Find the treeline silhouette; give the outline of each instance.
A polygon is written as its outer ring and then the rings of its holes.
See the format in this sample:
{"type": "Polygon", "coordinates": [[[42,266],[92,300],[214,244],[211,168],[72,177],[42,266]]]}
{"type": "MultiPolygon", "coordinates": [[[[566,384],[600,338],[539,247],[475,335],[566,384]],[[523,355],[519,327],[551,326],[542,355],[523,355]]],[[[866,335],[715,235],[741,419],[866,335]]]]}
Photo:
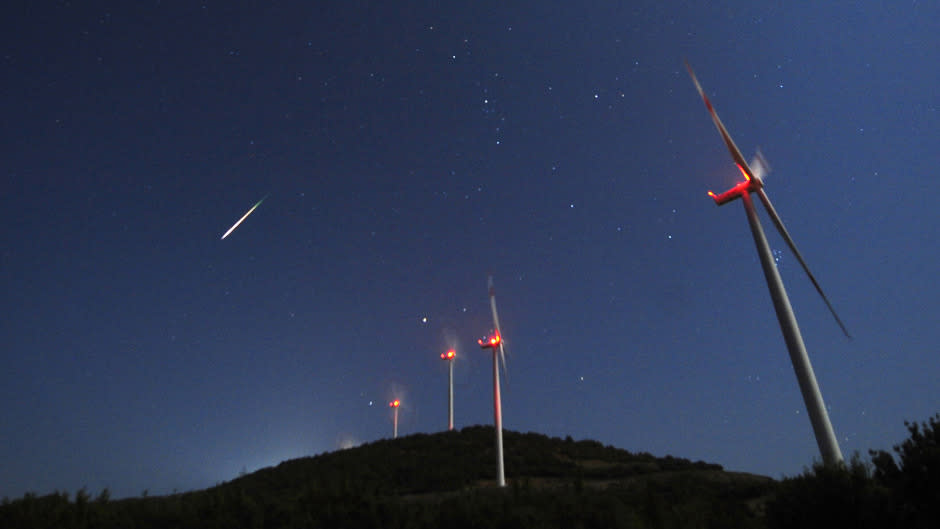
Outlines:
{"type": "Polygon", "coordinates": [[[93,497],[83,489],[70,498],[69,493],[33,494],[0,503],[0,528],[283,528],[287,527],[436,528],[520,527],[609,528],[711,527],[734,528],[819,527],[935,527],[939,508],[940,415],[923,424],[907,424],[912,437],[894,448],[898,459],[883,451],[871,451],[872,463],[863,462],[857,455],[845,466],[828,467],[817,465],[798,476],[776,481],[766,477],[724,471],[719,465],[625,451],[593,441],[552,438],[539,434],[505,431],[507,489],[494,487],[495,457],[492,427],[474,426],[451,432],[414,435],[281,463],[198,492],[112,500],[107,489],[93,497]]]}
{"type": "Polygon", "coordinates": [[[904,422],[911,436],[893,448],[893,453],[882,450],[869,450],[870,461],[866,462],[857,454],[844,466],[826,466],[817,464],[799,476],[784,479],[778,486],[773,500],[768,503],[767,512],[768,528],[821,528],[826,527],[932,529],[940,527],[940,414],[936,414],[923,423],[904,422]]]}

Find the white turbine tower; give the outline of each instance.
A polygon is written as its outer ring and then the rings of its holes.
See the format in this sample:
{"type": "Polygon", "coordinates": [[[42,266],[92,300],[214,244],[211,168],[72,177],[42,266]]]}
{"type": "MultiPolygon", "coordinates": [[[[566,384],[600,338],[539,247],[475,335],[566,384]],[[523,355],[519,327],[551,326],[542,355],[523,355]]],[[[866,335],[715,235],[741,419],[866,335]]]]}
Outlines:
{"type": "Polygon", "coordinates": [[[492,276],[488,276],[488,283],[489,297],[493,317],[494,333],[488,340],[478,339],[479,345],[484,349],[492,349],[493,361],[494,405],[494,424],[496,436],[497,466],[497,482],[499,487],[505,487],[504,459],[503,454],[502,424],[499,370],[500,362],[505,370],[505,354],[502,336],[500,329],[495,299],[495,293],[492,276]]]}
{"type": "Polygon", "coordinates": [[[389,403],[389,407],[393,408],[393,439],[397,439],[398,435],[398,419],[400,403],[400,399],[395,399],[389,403]]]}
{"type": "Polygon", "coordinates": [[[843,462],[843,457],[837,441],[796,320],[773,256],[750,195],[756,192],[774,224],[799,262],[846,336],[851,337],[817,282],[764,191],[762,178],[766,165],[761,156],[757,158],[754,171],[747,163],[722,123],[696,77],[690,65],[686,62],[686,67],[732,157],[745,179],[722,194],[708,193],[719,206],[738,198],[742,199],[776,313],[798,381],[824,463],[829,465],[843,462]]]}
{"type": "Polygon", "coordinates": [[[447,361],[449,366],[448,417],[448,431],[454,430],[454,388],[453,384],[454,368],[454,362],[456,355],[455,349],[450,349],[444,353],[441,353],[441,359],[447,361]]]}

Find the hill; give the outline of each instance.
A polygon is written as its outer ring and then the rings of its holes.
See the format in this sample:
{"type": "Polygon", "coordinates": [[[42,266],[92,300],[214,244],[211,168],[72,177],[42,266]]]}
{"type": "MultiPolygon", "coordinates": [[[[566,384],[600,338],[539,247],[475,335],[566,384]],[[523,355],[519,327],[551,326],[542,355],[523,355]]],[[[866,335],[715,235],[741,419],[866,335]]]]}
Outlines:
{"type": "Polygon", "coordinates": [[[109,500],[106,492],[93,499],[81,490],[72,501],[62,492],[40,497],[33,495],[0,506],[0,527],[111,527],[132,528],[169,527],[383,527],[764,527],[761,506],[777,484],[772,478],[724,471],[719,465],[625,451],[593,441],[552,438],[536,433],[504,432],[507,489],[495,487],[495,452],[493,427],[473,426],[459,431],[413,435],[393,440],[381,440],[357,447],[288,461],[204,490],[166,496],[109,500]]]}

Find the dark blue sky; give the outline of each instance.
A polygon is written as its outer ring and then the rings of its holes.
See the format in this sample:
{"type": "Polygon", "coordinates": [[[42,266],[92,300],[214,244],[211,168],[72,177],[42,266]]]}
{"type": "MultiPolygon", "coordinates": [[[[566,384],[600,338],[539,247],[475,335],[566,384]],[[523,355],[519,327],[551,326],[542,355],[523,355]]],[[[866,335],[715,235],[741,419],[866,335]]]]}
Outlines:
{"type": "Polygon", "coordinates": [[[485,276],[494,274],[504,335],[510,347],[508,383],[504,386],[504,425],[510,429],[597,440],[627,449],[717,462],[731,469],[778,476],[797,473],[819,456],[740,203],[717,208],[704,193],[729,188],[739,177],[681,62],[687,57],[740,148],[749,156],[759,145],[773,166],[766,190],[855,340],[847,342],[777,233],[769,234],[844,454],[889,447],[905,437],[904,420],[924,420],[940,409],[940,309],[937,304],[938,180],[939,8],[929,3],[836,2],[826,6],[784,6],[769,2],[628,2],[478,2],[458,6],[437,2],[68,2],[5,5],[2,20],[2,285],[0,400],[0,496],[109,487],[116,496],[198,489],[288,459],[391,436],[390,398],[401,398],[401,433],[442,431],[446,426],[446,368],[438,354],[455,345],[457,427],[492,422],[490,359],[474,342],[491,328],[485,276]],[[227,239],[219,236],[266,194],[271,196],[227,239]]]}

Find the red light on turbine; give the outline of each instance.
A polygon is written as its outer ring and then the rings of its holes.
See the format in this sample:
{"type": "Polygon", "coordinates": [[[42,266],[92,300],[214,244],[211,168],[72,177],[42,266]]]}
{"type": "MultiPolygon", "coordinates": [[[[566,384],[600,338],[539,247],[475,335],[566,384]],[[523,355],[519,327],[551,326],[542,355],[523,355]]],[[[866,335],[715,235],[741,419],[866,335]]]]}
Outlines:
{"type": "Polygon", "coordinates": [[[479,339],[478,341],[479,345],[483,348],[489,348],[498,346],[501,341],[501,337],[497,334],[495,334],[487,340],[479,339]]]}
{"type": "MultiPolygon", "coordinates": [[[[740,182],[728,190],[720,194],[709,191],[708,194],[715,202],[719,206],[741,197],[742,194],[748,193],[760,187],[760,180],[753,181],[747,178],[745,181],[740,182]]],[[[747,177],[746,172],[744,177],[747,177]]]]}
{"type": "Polygon", "coordinates": [[[390,402],[389,406],[393,408],[398,408],[400,405],[400,401],[397,399],[396,399],[391,402],[390,402]]]}
{"type": "Polygon", "coordinates": [[[455,351],[453,350],[449,350],[445,353],[442,353],[441,356],[442,359],[449,360],[455,358],[455,351]]]}

